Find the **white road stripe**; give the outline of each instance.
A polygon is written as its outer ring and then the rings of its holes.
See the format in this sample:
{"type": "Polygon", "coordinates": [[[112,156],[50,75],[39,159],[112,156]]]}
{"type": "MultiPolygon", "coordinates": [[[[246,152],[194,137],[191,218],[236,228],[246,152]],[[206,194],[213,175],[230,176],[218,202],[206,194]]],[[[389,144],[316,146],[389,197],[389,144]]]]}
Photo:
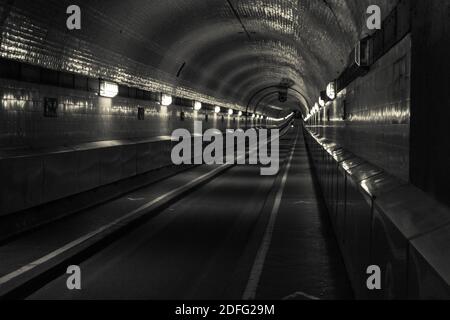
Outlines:
{"type": "Polygon", "coordinates": [[[320,300],[320,299],[314,296],[299,291],[282,299],[284,301],[289,300],[293,300],[299,297],[303,297],[308,299],[311,300],[320,300]]]}
{"type": "Polygon", "coordinates": [[[128,200],[131,201],[142,201],[146,199],[144,198],[135,198],[129,197],[128,200]]]}
{"type": "Polygon", "coordinates": [[[244,300],[254,300],[256,296],[256,292],[258,287],[268,251],[271,243],[275,224],[278,214],[288,175],[296,148],[298,136],[297,134],[285,171],[282,179],[280,188],[276,195],[274,204],[271,212],[270,219],[268,224],[260,247],[257,254],[243,297],[244,300]]]}

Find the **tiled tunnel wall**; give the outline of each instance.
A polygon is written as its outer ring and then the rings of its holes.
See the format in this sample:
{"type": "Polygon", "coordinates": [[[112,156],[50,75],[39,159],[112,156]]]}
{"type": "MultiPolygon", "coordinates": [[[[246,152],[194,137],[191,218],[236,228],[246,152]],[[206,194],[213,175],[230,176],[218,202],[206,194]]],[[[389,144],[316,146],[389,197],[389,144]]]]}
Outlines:
{"type": "MultiPolygon", "coordinates": [[[[100,12],[87,10],[82,14],[93,15],[89,18],[85,16],[83,29],[77,37],[67,32],[66,25],[66,7],[74,3],[67,1],[57,1],[53,0],[43,1],[14,1],[0,0],[0,37],[1,45],[0,56],[48,68],[108,79],[126,85],[143,88],[155,91],[172,91],[175,95],[217,100],[209,96],[195,92],[188,88],[186,83],[154,67],[138,61],[159,61],[163,58],[159,49],[143,40],[135,32],[131,32],[123,26],[117,26],[100,12]],[[126,43],[123,50],[129,50],[134,49],[138,56],[130,57],[118,50],[117,45],[126,43]],[[105,35],[105,42],[96,37],[101,38],[105,35]],[[92,32],[88,30],[96,30],[99,32],[92,32]],[[109,45],[113,49],[106,49],[109,45]]],[[[125,21],[130,22],[129,15],[125,21]]]]}
{"type": "Polygon", "coordinates": [[[411,90],[412,94],[411,107],[411,182],[431,194],[437,199],[450,206],[449,188],[450,172],[450,150],[449,146],[450,128],[449,122],[450,114],[450,78],[449,74],[450,66],[450,1],[444,0],[434,1],[417,1],[416,9],[413,14],[413,25],[412,29],[413,41],[412,52],[413,64],[411,76],[411,90]]]}
{"type": "MultiPolygon", "coordinates": [[[[315,120],[317,126],[311,125],[305,131],[307,142],[336,236],[342,252],[356,296],[362,299],[447,299],[449,295],[449,257],[448,253],[450,212],[448,206],[448,189],[442,181],[448,176],[448,163],[445,159],[448,148],[442,148],[447,135],[443,135],[448,108],[441,108],[448,99],[447,83],[440,72],[448,61],[439,50],[437,43],[443,34],[433,39],[427,37],[431,21],[426,17],[426,22],[414,27],[413,34],[406,37],[371,67],[368,74],[355,80],[315,120]],[[366,269],[370,265],[380,266],[383,275],[381,291],[368,291],[365,282],[367,278],[366,269]],[[428,180],[428,188],[424,187],[423,182],[419,178],[428,180]]],[[[444,19],[437,6],[421,2],[422,9],[432,7],[435,11],[432,16],[444,19]]]]}
{"type": "Polygon", "coordinates": [[[313,103],[320,88],[345,68],[348,53],[358,38],[366,32],[365,16],[368,5],[377,4],[382,8],[382,15],[386,16],[396,4],[398,0],[358,0],[320,1],[314,0],[294,1],[278,0],[236,1],[235,6],[238,13],[245,18],[248,29],[262,35],[250,43],[243,43],[235,16],[226,1],[218,0],[150,1],[146,0],[120,1],[98,1],[80,0],[76,3],[82,8],[82,29],[69,33],[66,27],[66,8],[74,3],[69,0],[0,0],[0,26],[2,49],[0,56],[50,68],[105,78],[119,83],[142,87],[154,91],[175,90],[178,95],[199,93],[234,103],[246,104],[250,93],[245,90],[262,83],[273,83],[289,76],[299,84],[297,88],[304,92],[309,103],[313,103]],[[184,62],[187,62],[179,78],[177,72],[184,62]],[[243,72],[248,65],[253,67],[248,72],[243,72]],[[268,68],[268,62],[274,67],[268,68]]]}
{"type": "Polygon", "coordinates": [[[372,66],[368,74],[355,80],[313,122],[305,131],[307,142],[341,250],[357,297],[365,299],[447,299],[450,294],[448,245],[449,241],[448,158],[449,149],[445,147],[449,135],[448,116],[448,74],[442,71],[448,69],[448,47],[441,44],[449,38],[448,22],[449,4],[444,1],[418,1],[414,11],[412,32],[372,66]],[[383,273],[382,290],[375,292],[368,291],[365,285],[366,274],[364,269],[369,265],[379,265],[383,273]]]}
{"type": "Polygon", "coordinates": [[[327,106],[321,113],[318,125],[314,130],[330,140],[334,141],[348,150],[374,164],[405,181],[409,181],[409,158],[410,100],[411,37],[407,36],[384,56],[373,65],[368,74],[355,80],[345,89],[339,93],[338,98],[327,106]]]}
{"type": "Polygon", "coordinates": [[[192,108],[173,105],[165,108],[153,102],[149,101],[117,97],[112,99],[100,97],[94,93],[35,84],[0,79],[0,95],[1,99],[0,112],[0,149],[21,148],[35,148],[70,145],[96,141],[126,139],[144,139],[160,136],[170,136],[173,130],[180,128],[186,128],[193,131],[193,121],[202,121],[204,129],[213,128],[223,130],[227,128],[235,128],[245,125],[245,120],[241,117],[227,115],[227,110],[223,110],[224,113],[216,115],[213,111],[204,111],[194,112],[192,108]],[[58,98],[58,118],[47,118],[43,116],[44,104],[45,97],[58,98]],[[145,117],[142,121],[137,120],[138,107],[145,108],[145,117]],[[180,114],[183,110],[185,114],[185,120],[181,121],[180,114]],[[208,113],[208,122],[204,117],[208,113]]]}

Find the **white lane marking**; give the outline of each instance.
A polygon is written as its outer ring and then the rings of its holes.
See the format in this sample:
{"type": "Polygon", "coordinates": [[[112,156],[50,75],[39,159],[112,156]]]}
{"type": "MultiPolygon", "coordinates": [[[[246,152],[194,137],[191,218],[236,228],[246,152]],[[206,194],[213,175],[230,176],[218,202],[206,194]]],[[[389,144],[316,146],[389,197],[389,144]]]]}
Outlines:
{"type": "Polygon", "coordinates": [[[310,201],[300,200],[302,201],[297,201],[292,204],[298,205],[305,204],[312,204],[317,202],[310,201]]]}
{"type": "Polygon", "coordinates": [[[171,191],[145,204],[126,215],[92,232],[87,234],[48,254],[16,270],[0,278],[0,286],[17,277],[58,256],[59,255],[64,253],[90,239],[100,234],[106,230],[123,223],[129,218],[137,214],[138,214],[161,201],[195,184],[199,181],[214,175],[219,171],[224,169],[229,166],[225,164],[191,181],[186,184],[171,191]]]}
{"type": "Polygon", "coordinates": [[[282,299],[284,301],[289,300],[293,300],[299,297],[308,298],[306,299],[313,300],[320,300],[320,299],[314,296],[299,291],[286,297],[282,299]]]}
{"type": "Polygon", "coordinates": [[[256,292],[258,287],[268,251],[271,243],[275,224],[278,214],[288,175],[296,148],[298,136],[298,133],[292,148],[286,168],[282,179],[280,188],[277,193],[273,207],[270,215],[270,219],[268,224],[261,244],[259,249],[253,266],[250,275],[243,297],[243,300],[254,300],[256,296],[256,292]]]}
{"type": "Polygon", "coordinates": [[[131,201],[142,201],[146,199],[144,198],[135,198],[129,197],[128,200],[131,201]]]}

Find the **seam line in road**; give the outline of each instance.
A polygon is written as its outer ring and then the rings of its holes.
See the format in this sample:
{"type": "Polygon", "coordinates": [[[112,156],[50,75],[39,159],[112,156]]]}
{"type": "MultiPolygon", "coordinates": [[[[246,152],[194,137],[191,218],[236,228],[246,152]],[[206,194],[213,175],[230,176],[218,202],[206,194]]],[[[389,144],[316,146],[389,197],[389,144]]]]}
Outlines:
{"type": "Polygon", "coordinates": [[[281,183],[280,188],[277,193],[275,199],[271,212],[269,221],[261,244],[254,262],[246,288],[243,296],[243,300],[254,300],[256,297],[256,292],[259,285],[265,262],[272,240],[274,229],[278,214],[288,175],[296,148],[298,139],[298,131],[291,152],[281,183]]]}

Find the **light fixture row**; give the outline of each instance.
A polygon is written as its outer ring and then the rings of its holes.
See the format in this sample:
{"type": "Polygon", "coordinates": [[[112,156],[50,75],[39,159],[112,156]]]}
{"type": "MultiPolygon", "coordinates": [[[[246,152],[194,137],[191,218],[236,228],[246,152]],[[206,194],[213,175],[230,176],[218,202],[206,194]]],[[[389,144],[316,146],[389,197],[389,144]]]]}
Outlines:
{"type": "MultiPolygon", "coordinates": [[[[109,81],[101,80],[100,82],[99,95],[103,97],[109,98],[113,98],[117,96],[119,92],[119,88],[118,84],[109,81]]],[[[166,107],[170,106],[173,102],[173,97],[168,94],[161,94],[161,106],[166,107]]],[[[203,107],[201,101],[195,101],[193,107],[195,111],[200,111],[203,107]]],[[[219,106],[215,106],[214,111],[217,114],[221,112],[222,108],[219,106]]],[[[263,119],[262,115],[253,114],[251,118],[263,119]]],[[[228,109],[228,115],[231,116],[236,112],[232,109],[228,109]]],[[[242,111],[238,111],[238,115],[240,118],[243,114],[242,111]]]]}
{"type": "Polygon", "coordinates": [[[309,113],[304,119],[305,122],[309,121],[309,119],[319,112],[321,109],[325,107],[327,103],[336,99],[337,95],[337,88],[336,81],[331,81],[327,86],[325,91],[322,91],[318,99],[318,103],[317,101],[314,106],[310,111],[309,113]]]}

